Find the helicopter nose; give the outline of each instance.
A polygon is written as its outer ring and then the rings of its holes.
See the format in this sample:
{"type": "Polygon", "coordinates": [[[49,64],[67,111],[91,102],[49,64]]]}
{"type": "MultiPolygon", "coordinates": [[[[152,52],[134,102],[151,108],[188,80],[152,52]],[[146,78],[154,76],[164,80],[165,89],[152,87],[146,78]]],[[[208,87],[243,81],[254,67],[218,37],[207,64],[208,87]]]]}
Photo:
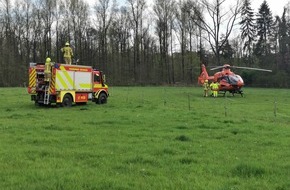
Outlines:
{"type": "Polygon", "coordinates": [[[238,86],[243,86],[244,84],[244,82],[242,81],[238,81],[238,86]]]}
{"type": "Polygon", "coordinates": [[[239,86],[245,85],[244,84],[244,82],[241,76],[237,75],[235,76],[238,78],[238,82],[237,82],[239,86]]]}

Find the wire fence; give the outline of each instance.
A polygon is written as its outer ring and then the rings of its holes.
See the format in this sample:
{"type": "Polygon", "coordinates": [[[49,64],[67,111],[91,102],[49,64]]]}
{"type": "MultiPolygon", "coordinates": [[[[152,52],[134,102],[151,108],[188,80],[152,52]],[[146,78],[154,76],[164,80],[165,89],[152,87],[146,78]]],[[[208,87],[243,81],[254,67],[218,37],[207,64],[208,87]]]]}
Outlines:
{"type": "Polygon", "coordinates": [[[233,96],[229,94],[215,98],[211,97],[203,97],[201,88],[177,87],[154,87],[150,88],[146,87],[124,87],[120,90],[117,86],[118,90],[111,89],[112,98],[116,95],[121,102],[123,96],[126,104],[138,104],[139,106],[154,105],[162,105],[163,108],[179,110],[186,110],[207,115],[213,114],[225,117],[256,117],[262,119],[270,119],[275,120],[279,118],[290,121],[290,96],[288,96],[289,90],[286,89],[282,94],[270,91],[260,92],[252,91],[249,95],[245,95],[245,97],[241,97],[240,95],[233,96]]]}

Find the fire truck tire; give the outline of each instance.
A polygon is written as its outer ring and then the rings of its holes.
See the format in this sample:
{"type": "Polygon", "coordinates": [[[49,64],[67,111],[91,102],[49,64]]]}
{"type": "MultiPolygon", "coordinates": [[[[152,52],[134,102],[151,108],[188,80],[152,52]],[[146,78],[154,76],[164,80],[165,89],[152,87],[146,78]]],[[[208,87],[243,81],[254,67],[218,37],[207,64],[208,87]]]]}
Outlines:
{"type": "Polygon", "coordinates": [[[105,93],[101,93],[98,98],[96,102],[98,104],[103,104],[107,103],[107,95],[105,93]]]}
{"type": "Polygon", "coordinates": [[[36,106],[40,106],[40,107],[45,105],[42,103],[36,102],[35,104],[36,106]]]}
{"type": "Polygon", "coordinates": [[[65,107],[71,107],[72,105],[72,97],[68,94],[67,94],[63,97],[62,106],[65,107]]]}

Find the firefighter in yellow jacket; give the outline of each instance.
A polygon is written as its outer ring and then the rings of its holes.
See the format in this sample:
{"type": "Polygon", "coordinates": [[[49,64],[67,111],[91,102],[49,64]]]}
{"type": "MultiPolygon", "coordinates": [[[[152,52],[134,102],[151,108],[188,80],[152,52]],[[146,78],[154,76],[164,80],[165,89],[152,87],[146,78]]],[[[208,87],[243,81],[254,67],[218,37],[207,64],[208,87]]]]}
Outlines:
{"type": "Polygon", "coordinates": [[[45,63],[44,77],[44,81],[47,82],[49,82],[51,77],[51,65],[52,67],[51,59],[48,57],[47,56],[45,63]]]}
{"type": "Polygon", "coordinates": [[[72,59],[73,55],[73,53],[72,48],[71,48],[69,43],[67,41],[65,44],[65,47],[61,48],[61,52],[62,51],[65,63],[66,64],[71,64],[72,59]]]}
{"type": "Polygon", "coordinates": [[[210,87],[213,93],[213,96],[216,97],[218,96],[219,87],[219,83],[215,81],[214,82],[210,84],[210,87]]]}
{"type": "Polygon", "coordinates": [[[210,87],[208,83],[208,80],[205,80],[203,85],[204,91],[204,97],[207,97],[208,96],[208,92],[210,87]]]}

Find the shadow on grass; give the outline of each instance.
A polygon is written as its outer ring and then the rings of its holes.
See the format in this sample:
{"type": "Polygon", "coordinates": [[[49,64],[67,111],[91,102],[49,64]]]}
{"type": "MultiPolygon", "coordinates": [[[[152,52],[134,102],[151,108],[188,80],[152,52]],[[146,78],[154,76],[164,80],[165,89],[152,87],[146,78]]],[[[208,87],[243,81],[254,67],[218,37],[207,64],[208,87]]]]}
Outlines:
{"type": "Polygon", "coordinates": [[[194,164],[198,163],[197,160],[190,158],[181,158],[179,161],[180,163],[185,165],[189,165],[193,163],[196,163],[194,164]]]}
{"type": "Polygon", "coordinates": [[[231,172],[233,176],[237,176],[243,178],[257,177],[261,177],[266,173],[265,170],[266,169],[260,168],[262,167],[246,164],[240,164],[233,168],[231,172]]]}
{"type": "Polygon", "coordinates": [[[190,141],[192,140],[188,137],[184,135],[179,135],[181,136],[178,136],[174,139],[176,140],[184,142],[189,141],[190,141]]]}

